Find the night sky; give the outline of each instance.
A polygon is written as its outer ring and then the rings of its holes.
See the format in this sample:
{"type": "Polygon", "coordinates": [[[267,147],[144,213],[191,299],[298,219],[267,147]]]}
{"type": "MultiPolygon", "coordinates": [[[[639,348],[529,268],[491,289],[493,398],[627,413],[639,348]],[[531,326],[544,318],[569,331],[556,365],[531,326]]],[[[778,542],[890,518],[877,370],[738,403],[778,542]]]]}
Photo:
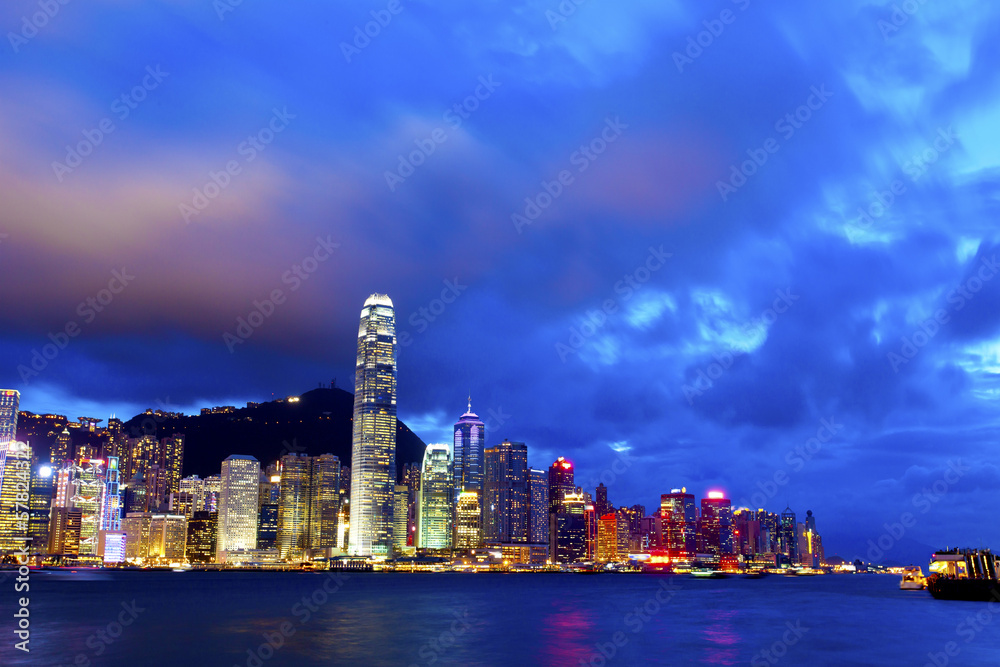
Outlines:
{"type": "Polygon", "coordinates": [[[576,462],[578,482],[592,488],[604,473],[611,503],[655,505],[670,488],[685,486],[699,498],[712,488],[771,511],[813,509],[828,554],[864,558],[881,536],[887,559],[925,561],[931,548],[999,545],[997,452],[1000,344],[997,214],[1000,206],[1000,7],[991,2],[774,2],[570,1],[275,3],[198,0],[52,2],[47,18],[37,1],[9,0],[0,9],[0,203],[0,385],[22,391],[22,410],[126,418],[148,407],[182,410],[297,394],[331,380],[351,391],[359,311],[370,292],[388,293],[395,303],[399,336],[398,415],[427,442],[445,442],[472,393],[473,407],[487,422],[489,446],[506,437],[528,443],[530,465],[546,468],[560,454],[576,462]]]}

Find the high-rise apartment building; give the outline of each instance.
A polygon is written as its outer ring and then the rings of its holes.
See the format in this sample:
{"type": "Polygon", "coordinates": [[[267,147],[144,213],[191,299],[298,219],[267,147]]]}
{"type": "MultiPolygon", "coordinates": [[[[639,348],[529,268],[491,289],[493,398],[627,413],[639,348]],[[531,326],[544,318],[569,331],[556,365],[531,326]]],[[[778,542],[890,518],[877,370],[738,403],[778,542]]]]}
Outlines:
{"type": "Polygon", "coordinates": [[[483,510],[483,538],[486,545],[529,541],[529,495],[527,457],[527,447],[523,442],[505,441],[485,451],[485,468],[483,510]]]}
{"type": "Polygon", "coordinates": [[[453,466],[454,484],[454,497],[456,501],[459,495],[465,491],[482,491],[484,468],[484,461],[485,425],[471,409],[471,398],[470,396],[467,412],[461,416],[454,426],[453,466]]]}
{"type": "Polygon", "coordinates": [[[232,455],[222,462],[218,517],[217,562],[225,562],[226,552],[256,549],[258,518],[258,503],[260,464],[255,457],[242,455],[232,455]]]}
{"type": "Polygon", "coordinates": [[[421,468],[421,483],[418,495],[418,547],[428,549],[446,549],[451,547],[452,541],[453,501],[453,476],[450,447],[446,444],[428,444],[425,450],[421,468]]]}
{"type": "Polygon", "coordinates": [[[358,556],[386,555],[391,551],[393,523],[393,498],[396,479],[395,455],[396,435],[396,376],[397,348],[394,307],[388,295],[372,294],[365,302],[361,315],[357,349],[352,449],[349,552],[358,556]]]}

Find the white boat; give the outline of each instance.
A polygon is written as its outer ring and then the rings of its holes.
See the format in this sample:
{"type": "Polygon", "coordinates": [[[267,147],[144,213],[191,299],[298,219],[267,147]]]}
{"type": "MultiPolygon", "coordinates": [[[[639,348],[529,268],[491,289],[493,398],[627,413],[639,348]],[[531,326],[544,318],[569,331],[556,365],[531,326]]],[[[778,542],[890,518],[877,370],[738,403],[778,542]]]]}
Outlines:
{"type": "Polygon", "coordinates": [[[922,590],[926,588],[926,580],[919,566],[909,566],[904,569],[900,585],[900,590],[922,590]]]}

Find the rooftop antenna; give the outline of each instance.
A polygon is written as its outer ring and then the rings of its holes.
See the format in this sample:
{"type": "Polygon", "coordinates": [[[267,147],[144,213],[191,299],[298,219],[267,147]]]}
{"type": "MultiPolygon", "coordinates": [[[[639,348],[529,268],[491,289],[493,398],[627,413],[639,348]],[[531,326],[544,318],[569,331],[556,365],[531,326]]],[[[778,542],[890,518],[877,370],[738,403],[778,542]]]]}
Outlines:
{"type": "Polygon", "coordinates": [[[468,412],[471,413],[471,389],[469,390],[468,401],[468,412]]]}

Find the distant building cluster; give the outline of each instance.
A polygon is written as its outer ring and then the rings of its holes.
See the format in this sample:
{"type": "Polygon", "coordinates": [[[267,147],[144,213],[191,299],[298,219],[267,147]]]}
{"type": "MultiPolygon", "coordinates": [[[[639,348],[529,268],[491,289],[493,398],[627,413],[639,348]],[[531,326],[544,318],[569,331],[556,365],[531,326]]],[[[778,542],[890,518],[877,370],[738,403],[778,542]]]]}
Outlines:
{"type": "MultiPolygon", "coordinates": [[[[19,392],[0,389],[0,554],[29,553],[50,562],[141,566],[284,567],[299,564],[385,560],[415,564],[429,560],[471,565],[487,563],[530,567],[569,566],[582,563],[642,566],[646,568],[824,566],[823,545],[811,510],[800,523],[790,507],[780,514],[744,508],[734,510],[723,492],[711,491],[699,502],[684,488],[672,489],[649,514],[644,506],[614,507],[603,483],[592,490],[576,486],[573,463],[560,456],[545,470],[529,468],[526,443],[506,440],[487,448],[485,423],[468,407],[455,424],[453,442],[427,445],[421,463],[396,467],[396,342],[394,306],[387,295],[373,294],[363,305],[357,347],[351,467],[343,466],[337,456],[289,453],[263,467],[255,457],[235,454],[222,461],[218,476],[181,478],[185,440],[183,435],[129,437],[116,417],[100,428],[100,419],[19,413],[19,392]],[[24,433],[56,435],[49,461],[39,461],[29,444],[16,441],[20,416],[24,433]],[[72,429],[86,429],[101,445],[73,444],[72,429]]],[[[202,409],[202,414],[234,413],[233,405],[202,409]]],[[[182,415],[149,410],[147,415],[161,420],[182,415]]]]}

